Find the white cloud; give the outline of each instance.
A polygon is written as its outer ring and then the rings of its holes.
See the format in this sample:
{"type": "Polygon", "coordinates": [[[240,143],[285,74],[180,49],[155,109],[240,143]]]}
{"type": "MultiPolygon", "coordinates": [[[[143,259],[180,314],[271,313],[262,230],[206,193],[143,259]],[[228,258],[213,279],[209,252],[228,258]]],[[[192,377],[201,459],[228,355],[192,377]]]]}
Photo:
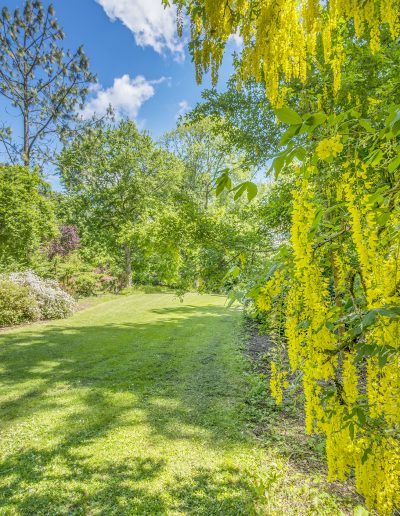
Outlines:
{"type": "Polygon", "coordinates": [[[177,120],[179,117],[184,115],[190,108],[189,103],[185,100],[181,100],[183,101],[179,102],[179,109],[176,115],[177,120]]]}
{"type": "Polygon", "coordinates": [[[140,75],[132,79],[126,74],[119,78],[115,78],[113,84],[110,88],[104,89],[99,85],[93,90],[95,96],[88,101],[81,113],[83,118],[87,119],[95,114],[99,116],[104,115],[108,108],[111,104],[117,119],[126,116],[130,118],[135,118],[144,102],[151,98],[155,93],[154,85],[166,81],[164,77],[150,82],[140,75]]]}
{"type": "Polygon", "coordinates": [[[243,40],[242,36],[238,33],[234,33],[236,34],[232,34],[229,38],[229,41],[233,41],[236,45],[239,48],[243,46],[243,40]]]}
{"type": "Polygon", "coordinates": [[[173,54],[176,60],[181,61],[184,59],[184,44],[177,35],[176,24],[176,10],[175,6],[164,8],[160,0],[95,0],[102,6],[109,18],[113,21],[119,19],[134,35],[136,43],[140,46],[150,46],[160,54],[164,54],[167,49],[173,54]]]}

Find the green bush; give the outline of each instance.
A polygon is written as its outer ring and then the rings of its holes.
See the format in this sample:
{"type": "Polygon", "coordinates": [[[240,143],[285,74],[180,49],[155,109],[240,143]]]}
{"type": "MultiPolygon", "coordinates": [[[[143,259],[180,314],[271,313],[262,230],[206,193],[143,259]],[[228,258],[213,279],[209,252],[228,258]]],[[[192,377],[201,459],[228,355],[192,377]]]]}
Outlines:
{"type": "Polygon", "coordinates": [[[28,287],[19,285],[13,282],[6,280],[0,280],[0,326],[7,326],[27,322],[35,321],[40,319],[41,315],[37,300],[32,294],[28,287]]]}
{"type": "Polygon", "coordinates": [[[99,278],[98,274],[91,272],[86,272],[74,277],[72,281],[72,288],[74,292],[78,295],[83,297],[90,296],[95,294],[99,287],[99,278]]]}

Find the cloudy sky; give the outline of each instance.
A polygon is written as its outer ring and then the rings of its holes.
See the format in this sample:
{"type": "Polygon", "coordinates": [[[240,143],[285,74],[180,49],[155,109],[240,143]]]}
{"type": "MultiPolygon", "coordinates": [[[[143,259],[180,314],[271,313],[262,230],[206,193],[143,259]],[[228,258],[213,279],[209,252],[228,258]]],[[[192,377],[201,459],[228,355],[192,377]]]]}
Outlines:
{"type": "MultiPolygon", "coordinates": [[[[161,0],[52,0],[58,20],[66,35],[64,45],[72,50],[82,44],[90,61],[91,69],[98,76],[98,83],[91,93],[83,114],[88,117],[93,113],[102,114],[111,102],[118,117],[127,116],[136,120],[140,128],[149,130],[156,139],[167,130],[172,129],[178,116],[194,106],[200,98],[201,89],[210,85],[207,77],[202,86],[197,86],[195,82],[194,67],[185,47],[185,42],[177,36],[175,12],[172,8],[165,10],[161,4],[161,0]]],[[[23,6],[23,0],[0,0],[0,7],[6,5],[11,9],[23,6]]],[[[221,88],[230,73],[230,59],[227,59],[221,72],[221,88]]],[[[236,46],[236,42],[232,40],[232,51],[236,46]]]]}

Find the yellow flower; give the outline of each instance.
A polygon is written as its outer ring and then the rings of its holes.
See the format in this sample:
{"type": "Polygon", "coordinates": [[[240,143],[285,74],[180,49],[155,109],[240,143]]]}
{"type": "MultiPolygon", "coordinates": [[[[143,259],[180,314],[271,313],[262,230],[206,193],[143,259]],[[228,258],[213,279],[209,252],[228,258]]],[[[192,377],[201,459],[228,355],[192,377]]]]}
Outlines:
{"type": "Polygon", "coordinates": [[[320,159],[324,160],[330,157],[336,157],[343,149],[343,145],[341,142],[341,136],[339,135],[334,136],[334,137],[321,140],[317,146],[316,151],[317,154],[320,159]]]}
{"type": "Polygon", "coordinates": [[[289,385],[288,381],[286,380],[287,372],[279,370],[276,363],[273,360],[271,363],[271,369],[270,388],[272,397],[274,398],[277,405],[281,405],[283,400],[283,389],[288,389],[289,385]]]}

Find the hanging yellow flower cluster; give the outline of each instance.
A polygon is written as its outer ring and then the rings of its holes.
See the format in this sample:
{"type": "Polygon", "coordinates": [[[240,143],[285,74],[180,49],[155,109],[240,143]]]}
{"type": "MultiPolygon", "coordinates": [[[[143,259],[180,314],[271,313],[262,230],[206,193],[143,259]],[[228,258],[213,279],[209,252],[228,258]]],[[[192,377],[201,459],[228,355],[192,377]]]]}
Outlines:
{"type": "Polygon", "coordinates": [[[336,157],[338,153],[340,153],[343,149],[343,145],[340,140],[341,140],[340,135],[335,135],[334,137],[321,140],[317,146],[316,151],[317,155],[322,159],[325,159],[331,157],[336,157]]]}
{"type": "Polygon", "coordinates": [[[271,308],[274,298],[279,295],[282,291],[283,277],[282,271],[277,270],[268,280],[264,286],[260,288],[259,292],[255,300],[255,304],[260,312],[268,312],[271,308]]]}
{"type": "Polygon", "coordinates": [[[213,83],[216,82],[226,43],[232,35],[239,36],[243,41],[243,48],[239,68],[239,81],[254,77],[259,81],[265,80],[269,100],[276,105],[282,102],[285,92],[279,83],[295,78],[305,81],[310,61],[316,56],[318,34],[321,35],[325,63],[331,66],[333,73],[333,90],[337,91],[340,85],[340,75],[344,58],[343,35],[347,21],[353,21],[357,37],[368,35],[373,52],[379,50],[382,24],[387,26],[393,39],[399,36],[400,30],[399,14],[400,0],[333,0],[329,2],[322,0],[173,0],[179,7],[179,13],[185,5],[191,21],[191,43],[197,79],[201,83],[203,73],[211,69],[213,83]]]}
{"type": "Polygon", "coordinates": [[[282,403],[283,399],[283,389],[288,388],[289,384],[286,378],[288,373],[285,371],[279,370],[276,363],[273,360],[271,363],[271,370],[270,387],[271,393],[275,400],[278,405],[282,403]]]}
{"type": "MultiPolygon", "coordinates": [[[[400,274],[400,238],[378,237],[382,229],[378,219],[382,212],[376,209],[377,195],[370,193],[377,189],[373,179],[367,180],[364,166],[356,159],[353,171],[346,171],[336,186],[340,199],[343,195],[351,224],[351,240],[370,316],[376,315],[374,321],[363,333],[361,344],[380,352],[361,361],[362,379],[357,366],[357,355],[343,325],[328,329],[331,308],[355,271],[344,253],[330,253],[332,273],[328,275],[324,271],[327,256],[322,251],[317,255],[312,229],[319,207],[312,180],[302,179],[294,193],[292,229],[292,241],[294,256],[294,279],[287,301],[286,335],[288,340],[288,351],[291,367],[303,371],[307,431],[325,434],[329,480],[344,480],[351,469],[355,469],[357,490],[364,496],[368,507],[376,507],[381,514],[390,514],[400,503],[400,445],[395,436],[400,424],[400,353],[394,352],[400,348],[400,325],[398,317],[384,317],[389,306],[400,306],[399,278],[400,274]],[[332,278],[333,284],[329,287],[327,277],[332,278]],[[367,406],[362,404],[367,394],[367,406]]],[[[282,382],[279,371],[273,373],[270,385],[277,402],[282,403],[282,382]]],[[[400,221],[400,209],[398,205],[388,211],[387,228],[397,228],[400,221]]]]}

